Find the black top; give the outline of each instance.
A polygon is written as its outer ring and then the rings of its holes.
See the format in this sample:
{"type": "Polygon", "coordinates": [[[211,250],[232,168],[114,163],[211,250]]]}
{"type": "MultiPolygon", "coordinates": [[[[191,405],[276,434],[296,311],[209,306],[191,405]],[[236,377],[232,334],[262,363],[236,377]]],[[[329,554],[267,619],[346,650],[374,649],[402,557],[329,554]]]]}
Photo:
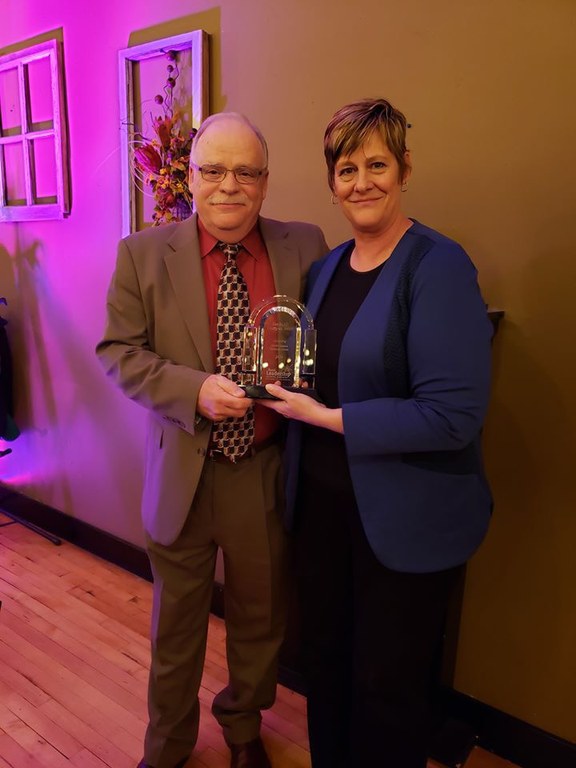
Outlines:
{"type": "MultiPolygon", "coordinates": [[[[367,272],[357,272],[350,265],[352,245],[339,262],[315,319],[317,334],[316,377],[316,390],[323,403],[330,408],[339,408],[341,404],[338,389],[338,366],[342,341],[347,330],[386,262],[367,272]]],[[[303,424],[301,470],[305,482],[320,482],[332,487],[341,485],[349,476],[344,436],[330,430],[303,424]]]]}

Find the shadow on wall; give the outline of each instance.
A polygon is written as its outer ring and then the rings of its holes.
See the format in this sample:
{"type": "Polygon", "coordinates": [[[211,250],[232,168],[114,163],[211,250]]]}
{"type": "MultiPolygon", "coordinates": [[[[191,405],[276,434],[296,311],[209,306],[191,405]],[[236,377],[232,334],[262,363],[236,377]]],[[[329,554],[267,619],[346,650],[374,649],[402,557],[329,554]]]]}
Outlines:
{"type": "Polygon", "coordinates": [[[6,317],[9,322],[7,332],[12,353],[15,418],[23,436],[19,441],[17,455],[12,458],[10,463],[14,465],[19,483],[33,477],[27,468],[34,443],[42,440],[47,431],[45,426],[42,430],[37,424],[35,414],[41,411],[44,415],[43,421],[49,425],[56,422],[56,406],[39,312],[38,284],[39,264],[38,253],[42,246],[37,240],[26,247],[21,247],[18,226],[15,224],[15,248],[12,257],[5,247],[0,246],[0,290],[7,299],[6,317]]]}
{"type": "Polygon", "coordinates": [[[38,404],[34,397],[38,392],[42,398],[43,411],[47,416],[49,425],[56,422],[56,408],[45,341],[42,332],[38,292],[40,269],[38,253],[42,248],[41,242],[35,241],[29,247],[21,248],[18,231],[16,235],[16,249],[13,259],[15,282],[19,298],[18,315],[21,325],[21,334],[18,358],[20,364],[15,380],[17,391],[22,397],[21,403],[23,411],[22,422],[24,427],[33,428],[33,407],[38,404]],[[37,381],[42,386],[35,389],[31,376],[33,372],[39,375],[37,381]]]}
{"type": "Polygon", "coordinates": [[[59,317],[60,312],[54,304],[41,261],[43,245],[38,239],[24,245],[19,227],[15,224],[14,251],[12,255],[4,248],[0,248],[0,279],[9,280],[11,286],[5,291],[8,299],[9,338],[12,351],[15,417],[22,434],[10,460],[10,468],[8,474],[3,473],[3,480],[34,498],[45,495],[38,489],[49,487],[51,495],[57,494],[67,510],[70,504],[70,491],[64,475],[58,468],[59,462],[58,452],[61,445],[56,387],[58,383],[53,362],[50,358],[50,339],[54,336],[62,352],[68,346],[71,323],[64,332],[59,317]]]}
{"type": "Polygon", "coordinates": [[[0,246],[0,295],[7,295],[7,317],[14,369],[15,420],[22,433],[9,456],[4,457],[0,466],[0,481],[24,494],[75,517],[87,516],[89,522],[100,523],[98,502],[104,483],[108,489],[110,509],[135,510],[131,527],[137,530],[140,489],[142,484],[142,453],[144,442],[144,412],[134,418],[130,410],[142,410],[129,402],[107,382],[94,353],[92,295],[86,295],[86,302],[79,301],[79,293],[86,294],[89,288],[80,275],[68,274],[58,276],[58,264],[49,265],[45,244],[37,240],[27,243],[17,224],[12,247],[0,246]],[[122,451],[111,445],[110,425],[122,433],[122,451]],[[80,316],[74,312],[79,306],[84,308],[80,316]]]}

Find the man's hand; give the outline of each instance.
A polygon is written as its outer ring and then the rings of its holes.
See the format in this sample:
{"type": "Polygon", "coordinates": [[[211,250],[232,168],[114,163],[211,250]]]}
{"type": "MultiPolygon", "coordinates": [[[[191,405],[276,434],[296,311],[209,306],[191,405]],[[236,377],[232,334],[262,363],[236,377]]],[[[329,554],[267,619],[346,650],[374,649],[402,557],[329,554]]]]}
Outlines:
{"type": "Polygon", "coordinates": [[[243,417],[254,401],[246,397],[244,390],[230,380],[219,374],[213,374],[206,379],[200,388],[197,405],[197,412],[204,417],[213,421],[220,421],[230,417],[238,418],[243,417]]]}

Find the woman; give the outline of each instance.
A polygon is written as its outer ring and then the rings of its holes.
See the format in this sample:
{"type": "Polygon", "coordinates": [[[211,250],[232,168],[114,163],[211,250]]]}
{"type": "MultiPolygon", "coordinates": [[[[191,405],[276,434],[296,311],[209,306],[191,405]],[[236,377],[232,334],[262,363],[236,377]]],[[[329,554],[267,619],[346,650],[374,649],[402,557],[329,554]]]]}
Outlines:
{"type": "Polygon", "coordinates": [[[322,402],[269,384],[268,391],[280,399],[267,404],[291,420],[288,475],[288,516],[295,507],[305,648],[310,742],[313,768],[426,768],[431,685],[437,666],[447,602],[461,566],[480,545],[490,520],[491,496],[482,470],[479,439],[489,395],[491,326],[478,288],[475,268],[460,245],[403,214],[401,197],[411,173],[404,115],[382,98],[351,103],[336,112],[325,132],[325,153],[332,196],[351,224],[353,239],[339,246],[311,269],[307,303],[315,318],[318,335],[317,389],[322,402]]]}

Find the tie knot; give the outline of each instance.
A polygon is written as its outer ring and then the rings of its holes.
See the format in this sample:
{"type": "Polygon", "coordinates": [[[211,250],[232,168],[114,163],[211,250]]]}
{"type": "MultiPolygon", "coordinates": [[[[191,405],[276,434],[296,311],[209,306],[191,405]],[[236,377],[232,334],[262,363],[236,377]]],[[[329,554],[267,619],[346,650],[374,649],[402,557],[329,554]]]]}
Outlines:
{"type": "Polygon", "coordinates": [[[217,244],[218,248],[223,251],[227,259],[234,259],[242,247],[241,243],[226,243],[220,240],[217,244]]]}

